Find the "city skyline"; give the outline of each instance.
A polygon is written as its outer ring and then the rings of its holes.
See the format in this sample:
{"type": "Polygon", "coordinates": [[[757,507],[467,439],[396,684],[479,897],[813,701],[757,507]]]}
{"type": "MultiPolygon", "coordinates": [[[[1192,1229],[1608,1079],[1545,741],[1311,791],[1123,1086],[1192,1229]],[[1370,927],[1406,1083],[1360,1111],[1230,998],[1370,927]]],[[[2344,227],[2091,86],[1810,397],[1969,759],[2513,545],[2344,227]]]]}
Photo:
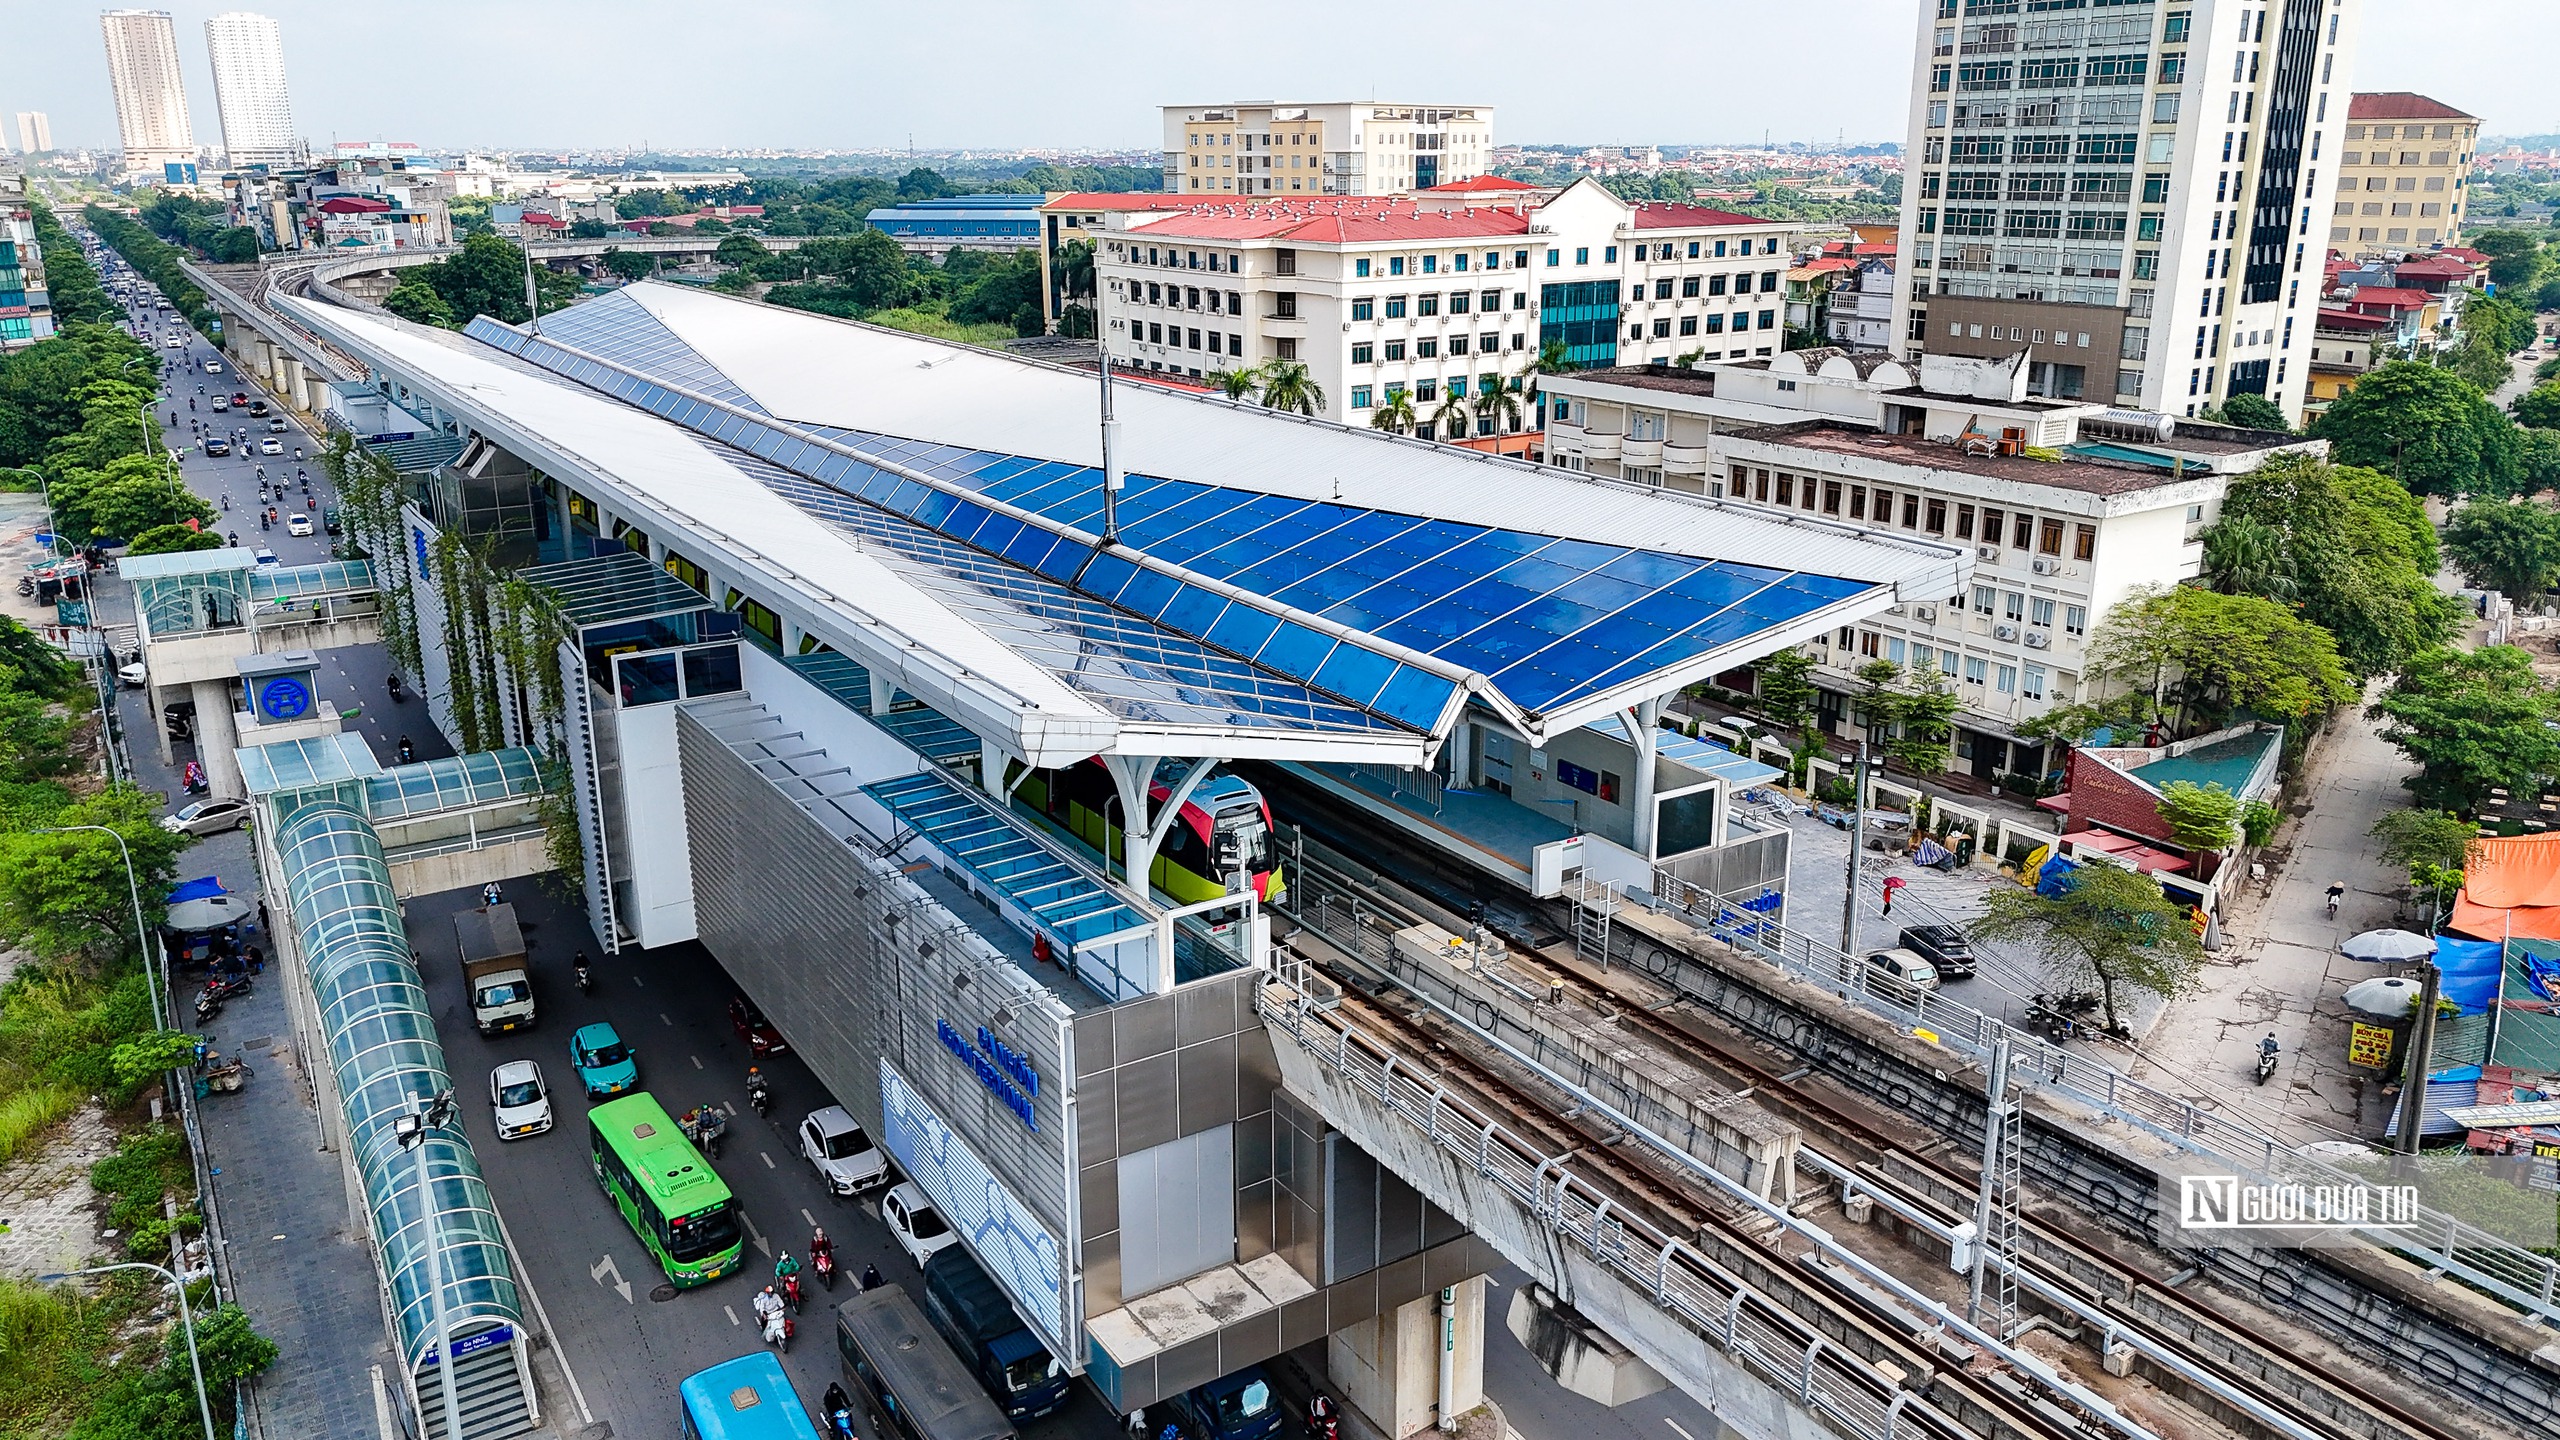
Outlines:
{"type": "MultiPolygon", "coordinates": [[[[1211,50],[1190,76],[1201,95],[1138,93],[1089,78],[1131,75],[1126,46],[1153,23],[1143,8],[1092,18],[1029,5],[998,5],[987,22],[1055,61],[998,88],[950,85],[949,31],[909,13],[855,16],[800,2],[767,7],[764,25],[688,27],[689,12],[652,2],[624,8],[605,26],[573,5],[528,12],[467,0],[439,14],[440,25],[487,36],[504,52],[584,56],[565,83],[530,83],[501,67],[455,74],[429,92],[380,83],[379,62],[417,42],[402,19],[287,0],[261,10],[294,34],[302,139],[413,138],[434,147],[880,149],[1152,149],[1158,107],[1223,96],[1437,94],[1503,109],[1502,143],[1567,144],[1900,141],[1917,10],[1911,0],[1841,0],[1815,20],[1796,10],[1723,6],[1642,42],[1648,72],[1714,77],[1707,89],[1627,86],[1620,55],[1604,45],[1561,70],[1552,51],[1502,40],[1513,28],[1483,25],[1481,7],[1425,3],[1370,33],[1377,43],[1344,54],[1336,25],[1298,26],[1233,59],[1211,50]],[[701,91],[676,118],[650,85],[605,84],[601,76],[647,74],[678,27],[701,91]],[[1783,65],[1729,63],[1736,54],[1818,53],[1827,84],[1807,87],[1783,65]]],[[[2361,61],[2354,89],[2429,92],[2480,116],[2487,136],[2560,132],[2560,107],[2537,82],[2535,58],[2560,48],[2560,10],[2528,0],[2480,0],[2465,9],[2469,35],[2500,34],[2504,43],[2372,46],[2361,61]]],[[[48,112],[58,147],[99,149],[116,143],[113,97],[101,74],[98,11],[8,1],[20,47],[39,62],[15,70],[0,109],[48,112]]],[[[197,40],[221,4],[173,8],[190,122],[203,137],[221,133],[210,59],[197,40]]],[[[2373,34],[2442,34],[2441,15],[2422,0],[2370,0],[2367,23],[2373,34]]]]}

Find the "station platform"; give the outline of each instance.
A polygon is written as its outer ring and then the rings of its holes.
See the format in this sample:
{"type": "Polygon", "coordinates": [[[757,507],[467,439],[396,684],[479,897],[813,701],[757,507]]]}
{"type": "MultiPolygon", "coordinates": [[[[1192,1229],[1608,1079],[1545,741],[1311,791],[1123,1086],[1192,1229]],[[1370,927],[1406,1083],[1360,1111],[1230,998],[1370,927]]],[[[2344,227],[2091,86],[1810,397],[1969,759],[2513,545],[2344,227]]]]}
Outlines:
{"type": "Polygon", "coordinates": [[[1566,840],[1578,833],[1574,826],[1488,790],[1437,787],[1428,795],[1399,785],[1391,772],[1363,766],[1311,766],[1277,761],[1273,767],[1428,843],[1433,847],[1525,890],[1533,884],[1534,853],[1539,847],[1566,840]]]}

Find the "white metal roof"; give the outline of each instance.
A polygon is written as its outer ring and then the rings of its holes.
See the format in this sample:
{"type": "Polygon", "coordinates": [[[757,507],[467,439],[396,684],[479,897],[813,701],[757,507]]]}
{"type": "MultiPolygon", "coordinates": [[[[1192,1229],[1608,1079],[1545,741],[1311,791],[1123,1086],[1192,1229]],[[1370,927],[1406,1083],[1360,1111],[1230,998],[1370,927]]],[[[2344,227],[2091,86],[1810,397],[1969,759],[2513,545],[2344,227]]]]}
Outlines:
{"type": "Polygon", "coordinates": [[[685,430],[577,385],[502,362],[457,335],[279,296],[294,315],[551,473],[576,477],[659,539],[710,558],[784,601],[809,631],[896,681],[897,686],[1040,767],[1123,750],[1150,755],[1374,760],[1403,766],[1426,763],[1435,740],[1406,732],[1271,731],[1246,727],[1174,727],[1124,722],[911,582],[896,564],[780,497],[685,430]]]}
{"type": "MultiPolygon", "coordinates": [[[[1284,446],[1272,444],[1272,411],[1131,383],[1114,388],[1122,464],[1127,472],[1196,481],[1674,554],[1783,565],[1794,570],[1895,586],[1898,599],[1943,597],[1963,578],[1970,553],[1885,532],[1779,517],[1747,507],[1586,476],[1321,420],[1303,420],[1284,446]]],[[[690,287],[643,282],[623,290],[774,416],[1087,465],[1100,463],[1097,384],[1090,374],[866,325],[861,343],[848,343],[847,321],[748,302],[690,287]]]]}

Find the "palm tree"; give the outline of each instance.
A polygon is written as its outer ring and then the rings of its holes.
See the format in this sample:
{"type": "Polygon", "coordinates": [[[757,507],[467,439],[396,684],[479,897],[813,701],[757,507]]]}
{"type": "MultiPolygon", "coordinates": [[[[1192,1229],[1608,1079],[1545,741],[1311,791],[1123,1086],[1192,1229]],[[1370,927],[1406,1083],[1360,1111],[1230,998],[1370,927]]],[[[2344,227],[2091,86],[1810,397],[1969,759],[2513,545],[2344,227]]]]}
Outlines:
{"type": "Polygon", "coordinates": [[[1239,369],[1212,371],[1207,378],[1210,384],[1222,391],[1227,399],[1234,401],[1245,401],[1255,397],[1264,382],[1258,367],[1247,366],[1239,369]]]}
{"type": "Polygon", "coordinates": [[[2216,525],[2204,534],[2202,570],[2211,587],[2227,594],[2256,595],[2288,603],[2296,598],[2297,586],[2286,558],[2286,536],[2274,527],[2247,516],[2234,516],[2216,525]]]}
{"type": "Polygon", "coordinates": [[[1326,396],[1303,362],[1276,360],[1260,367],[1261,401],[1266,408],[1313,416],[1326,406],[1326,396]]]}
{"type": "Polygon", "coordinates": [[[1522,421],[1523,407],[1519,379],[1514,379],[1506,383],[1497,378],[1494,384],[1481,388],[1474,400],[1473,409],[1478,421],[1490,421],[1497,431],[1518,429],[1522,421]]]}
{"type": "Polygon", "coordinates": [[[1418,418],[1409,392],[1401,387],[1388,390],[1384,402],[1373,413],[1371,427],[1396,434],[1403,434],[1410,430],[1418,418]]]}
{"type": "Polygon", "coordinates": [[[1466,438],[1470,409],[1466,397],[1452,389],[1445,394],[1431,415],[1431,430],[1453,441],[1466,438]]]}

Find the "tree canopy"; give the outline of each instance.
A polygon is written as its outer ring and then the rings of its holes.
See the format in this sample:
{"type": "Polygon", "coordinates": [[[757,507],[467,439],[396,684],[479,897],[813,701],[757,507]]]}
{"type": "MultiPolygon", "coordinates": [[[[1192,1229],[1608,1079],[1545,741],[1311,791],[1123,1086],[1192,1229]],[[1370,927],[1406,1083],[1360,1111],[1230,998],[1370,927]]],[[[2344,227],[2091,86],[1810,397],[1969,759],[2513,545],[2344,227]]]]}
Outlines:
{"type": "Polygon", "coordinates": [[[2110,1027],[2120,1024],[2120,998],[2128,987],[2169,998],[2191,986],[2203,960],[2202,946],[2190,923],[2188,907],[2168,898],[2154,879],[2106,862],[2078,864],[2060,895],[2049,898],[2028,887],[1995,886],[1986,894],[1984,914],[1969,927],[1975,940],[2026,942],[2047,959],[2049,982],[2059,989],[2096,989],[2110,1027]]]}
{"type": "Polygon", "coordinates": [[[2246,392],[2230,396],[2220,407],[2207,413],[2205,417],[2238,427],[2281,432],[2289,431],[2291,427],[2281,407],[2262,395],[2246,392]]]}
{"type": "Polygon", "coordinates": [[[2416,657],[2367,713],[2382,724],[2382,736],[2421,766],[2421,773],[2404,782],[2431,803],[2471,809],[2491,786],[2518,786],[2535,776],[2560,770],[2560,731],[2549,722],[2560,718],[2560,693],[2534,675],[2531,655],[2512,646],[2491,646],[2469,651],[2441,647],[2416,657]]]}
{"type": "Polygon", "coordinates": [[[2510,409],[2520,424],[2530,427],[2560,430],[2560,381],[2544,381],[2518,398],[2510,409]]]}
{"type": "Polygon", "coordinates": [[[2180,780],[2165,784],[2155,806],[2173,841],[2194,850],[2219,851],[2232,845],[2240,836],[2241,802],[2226,786],[2180,780]]]}
{"type": "Polygon", "coordinates": [[[2312,433],[2331,440],[2337,462],[2386,470],[2416,494],[2511,493],[2519,485],[2521,441],[2512,423],[2488,401],[2478,386],[2454,372],[2415,361],[2391,361],[2366,374],[2321,416],[2312,433]]]}
{"type": "Polygon", "coordinates": [[[2439,560],[2435,531],[2419,501],[2389,476],[2371,469],[2330,464],[2308,455],[2287,452],[2231,482],[2217,524],[2204,534],[2204,579],[2223,594],[2253,595],[2297,608],[2302,618],[2329,631],[2350,672],[2366,676],[2392,672],[2411,655],[2449,640],[2463,615],[2461,602],[2434,586],[2439,560]]]}
{"type": "Polygon", "coordinates": [[[2449,517],[2444,534],[2445,544],[2455,564],[2472,583],[2522,601],[2547,592],[2560,580],[2560,513],[2538,502],[2525,500],[2481,499],[2464,504],[2449,517]]]}
{"type": "MultiPolygon", "coordinates": [[[[384,305],[395,314],[420,323],[456,328],[483,314],[509,324],[522,324],[532,318],[526,304],[526,256],[520,247],[494,232],[468,235],[459,254],[405,270],[384,305]]],[[[542,312],[551,313],[568,305],[578,292],[577,279],[537,265],[533,270],[542,312]]]]}
{"type": "MultiPolygon", "coordinates": [[[[2088,672],[2149,699],[2160,710],[2188,722],[2218,722],[2239,708],[2270,719],[2293,721],[2352,700],[2356,690],[2327,631],[2272,600],[2184,585],[2136,590],[2110,611],[2089,639],[2088,672]]],[[[2196,723],[2182,728],[2209,728],[2209,723],[2196,723]]]]}

